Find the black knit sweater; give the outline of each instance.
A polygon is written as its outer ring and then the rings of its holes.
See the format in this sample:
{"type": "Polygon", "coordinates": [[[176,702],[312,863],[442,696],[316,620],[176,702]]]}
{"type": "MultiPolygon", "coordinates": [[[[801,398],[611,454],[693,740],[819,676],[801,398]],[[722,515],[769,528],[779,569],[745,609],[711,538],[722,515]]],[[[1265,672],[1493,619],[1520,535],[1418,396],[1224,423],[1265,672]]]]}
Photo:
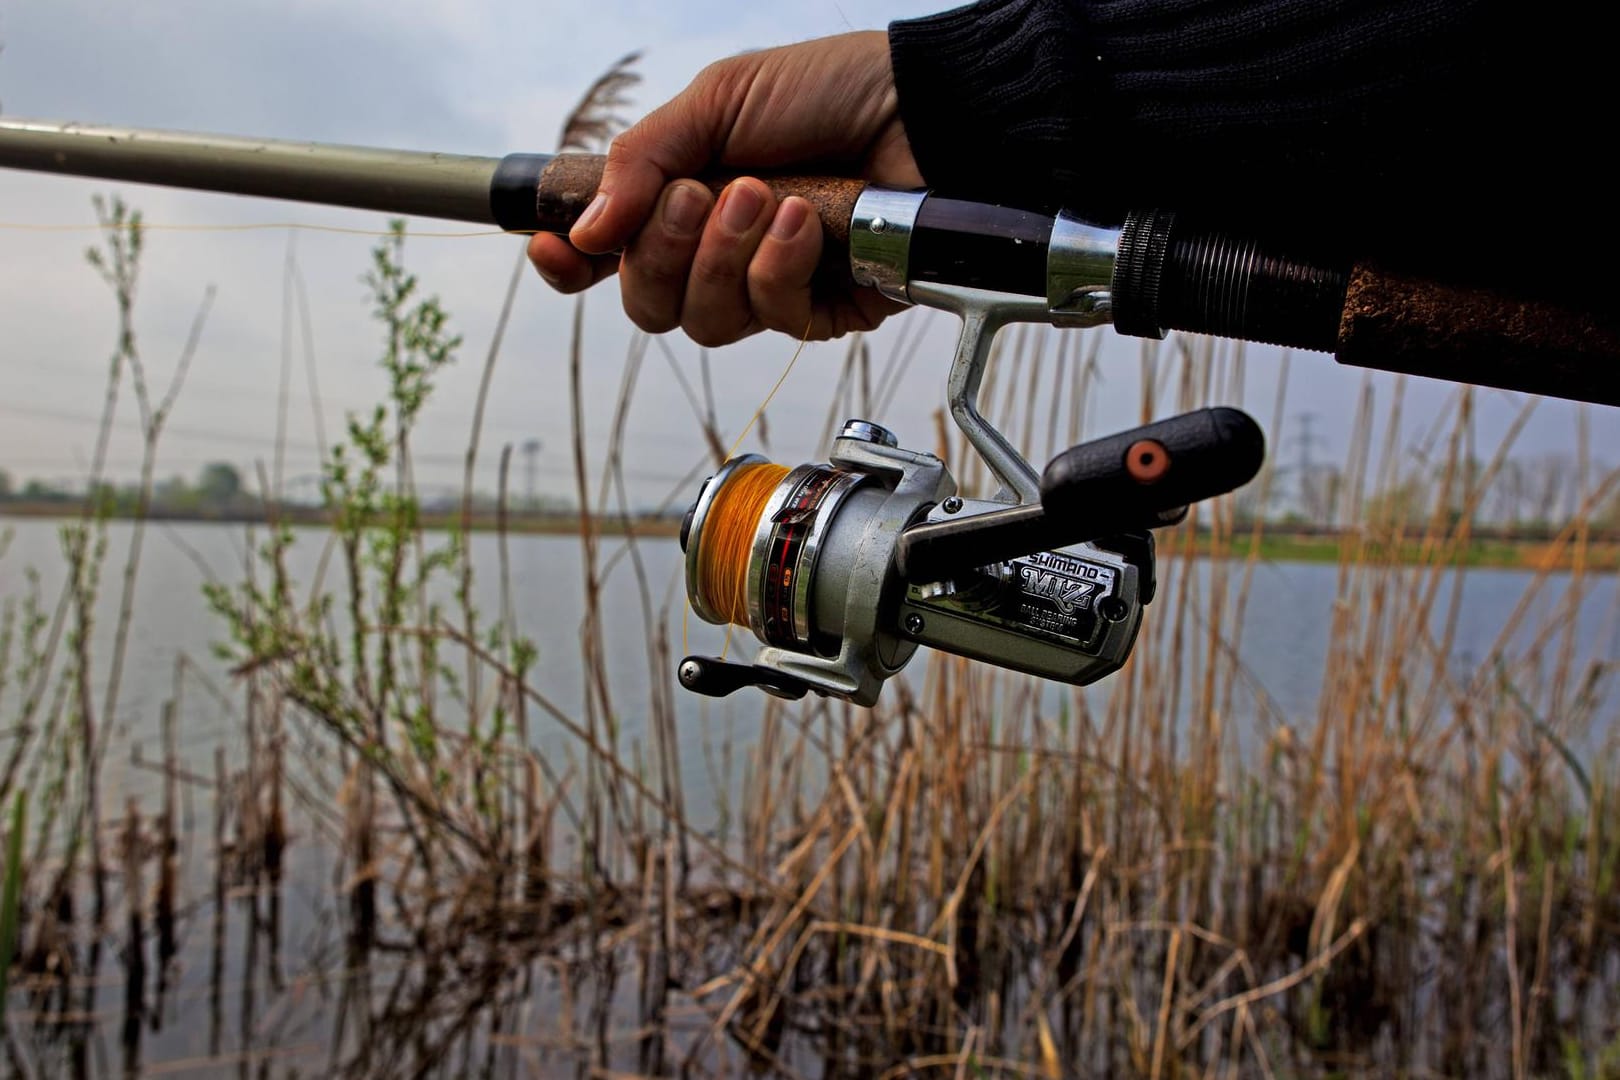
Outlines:
{"type": "Polygon", "coordinates": [[[1490,0],[986,0],[978,5],[890,26],[891,51],[904,122],[920,167],[931,186],[1000,201],[1062,205],[1098,220],[1113,221],[1129,208],[1163,207],[1236,224],[1261,223],[1308,243],[1430,268],[1506,263],[1569,275],[1568,260],[1615,235],[1610,173],[1598,164],[1612,153],[1610,58],[1598,58],[1598,14],[1579,14],[1580,26],[1490,0]]]}

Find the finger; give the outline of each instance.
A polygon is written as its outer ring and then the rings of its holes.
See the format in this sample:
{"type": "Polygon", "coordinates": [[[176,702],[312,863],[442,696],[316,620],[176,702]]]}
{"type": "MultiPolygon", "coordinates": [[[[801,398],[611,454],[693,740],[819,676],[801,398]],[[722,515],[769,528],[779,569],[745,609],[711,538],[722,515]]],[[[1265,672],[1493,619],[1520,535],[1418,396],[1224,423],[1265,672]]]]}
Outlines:
{"type": "Polygon", "coordinates": [[[740,178],[726,187],[705,226],[689,275],[682,310],[681,326],[692,339],[701,345],[718,346],[735,341],[760,328],[749,303],[747,269],[776,210],[775,198],[763,182],[752,178],[740,178]]]}
{"type": "Polygon", "coordinates": [[[852,332],[866,332],[874,329],[890,315],[906,309],[907,305],[890,299],[874,288],[857,288],[827,305],[827,338],[837,338],[852,332]]]}
{"type": "Polygon", "coordinates": [[[621,265],[621,289],[625,312],[638,327],[650,333],[661,333],[675,328],[680,322],[687,281],[705,224],[715,200],[706,187],[691,180],[680,180],[666,186],[651,220],[637,235],[625,251],[621,265]]]}
{"type": "Polygon", "coordinates": [[[618,270],[619,258],[615,255],[586,256],[575,249],[562,237],[545,233],[538,233],[530,238],[527,248],[528,257],[540,275],[549,285],[563,293],[581,292],[618,270]]]}
{"type": "Polygon", "coordinates": [[[663,188],[673,178],[700,174],[713,159],[719,140],[708,84],[715,80],[705,72],[691,87],[618,136],[610,145],[597,195],[570,231],[570,241],[583,252],[606,253],[626,245],[647,220],[663,188]]]}
{"type": "Polygon", "coordinates": [[[781,202],[748,268],[746,280],[750,306],[755,316],[765,327],[795,336],[827,337],[829,330],[824,313],[812,322],[814,311],[812,285],[822,251],[822,228],[813,207],[803,198],[791,196],[781,202]]]}

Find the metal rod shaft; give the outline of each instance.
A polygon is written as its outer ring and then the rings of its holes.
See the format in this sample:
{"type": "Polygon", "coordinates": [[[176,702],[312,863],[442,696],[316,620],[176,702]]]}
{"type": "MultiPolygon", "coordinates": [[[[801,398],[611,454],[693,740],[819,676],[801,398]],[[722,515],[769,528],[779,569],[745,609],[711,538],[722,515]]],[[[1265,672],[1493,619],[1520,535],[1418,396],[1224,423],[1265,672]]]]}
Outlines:
{"type": "Polygon", "coordinates": [[[33,120],[0,119],[0,166],[108,179],[277,198],[479,223],[496,223],[491,206],[491,186],[500,158],[382,149],[33,120]]]}

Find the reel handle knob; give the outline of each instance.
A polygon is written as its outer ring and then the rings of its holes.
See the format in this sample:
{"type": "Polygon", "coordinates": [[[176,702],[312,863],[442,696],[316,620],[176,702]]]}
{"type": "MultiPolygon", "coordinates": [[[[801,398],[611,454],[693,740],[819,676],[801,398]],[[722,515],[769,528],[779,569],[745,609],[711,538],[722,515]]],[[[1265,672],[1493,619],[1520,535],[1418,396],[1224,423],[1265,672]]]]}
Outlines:
{"type": "Polygon", "coordinates": [[[1264,460],[1265,438],[1257,423],[1244,412],[1227,406],[1193,411],[1073,447],[1054,458],[1044,471],[1041,484],[1041,509],[1060,531],[1069,525],[1106,524],[1109,531],[1148,528],[1167,523],[1167,516],[1190,504],[1231,491],[1254,478],[1264,460]]]}

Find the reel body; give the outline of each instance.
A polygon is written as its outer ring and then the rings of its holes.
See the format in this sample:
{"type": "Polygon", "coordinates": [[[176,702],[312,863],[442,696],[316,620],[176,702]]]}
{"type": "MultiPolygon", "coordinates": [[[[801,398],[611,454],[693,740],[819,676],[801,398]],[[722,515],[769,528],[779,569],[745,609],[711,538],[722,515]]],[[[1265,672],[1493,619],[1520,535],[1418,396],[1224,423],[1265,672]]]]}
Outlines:
{"type": "MultiPolygon", "coordinates": [[[[1069,683],[1088,683],[1117,669],[1129,654],[1141,620],[1142,582],[1152,576],[1127,554],[1083,543],[962,570],[949,580],[906,582],[897,565],[897,544],[909,528],[934,521],[963,522],[1007,508],[1005,503],[956,499],[954,480],[936,456],[899,448],[892,434],[877,425],[858,420],[846,424],[827,463],[787,469],[766,496],[733,500],[727,488],[747,483],[750,471],[769,467],[757,454],[731,459],[706,485],[682,529],[687,587],[694,611],[708,622],[745,624],[763,644],[752,666],[693,656],[683,661],[678,675],[687,689],[719,696],[747,684],[790,698],[812,690],[870,706],[887,678],[900,671],[920,644],[1069,683]],[[746,532],[746,551],[728,536],[746,532]]],[[[1151,548],[1139,540],[1117,544],[1150,560],[1151,548]]]]}
{"type": "MultiPolygon", "coordinates": [[[[1152,581],[1152,545],[1148,534],[1133,534],[1043,551],[963,571],[947,581],[908,585],[900,601],[899,624],[915,641],[938,649],[1061,682],[1084,685],[1112,673],[1125,662],[1137,637],[1145,605],[1153,596],[1142,587],[1152,581]],[[1124,551],[1109,551],[1110,542],[1124,551]]],[[[1001,503],[950,500],[931,511],[928,521],[960,520],[1005,509],[1001,503]]]]}

